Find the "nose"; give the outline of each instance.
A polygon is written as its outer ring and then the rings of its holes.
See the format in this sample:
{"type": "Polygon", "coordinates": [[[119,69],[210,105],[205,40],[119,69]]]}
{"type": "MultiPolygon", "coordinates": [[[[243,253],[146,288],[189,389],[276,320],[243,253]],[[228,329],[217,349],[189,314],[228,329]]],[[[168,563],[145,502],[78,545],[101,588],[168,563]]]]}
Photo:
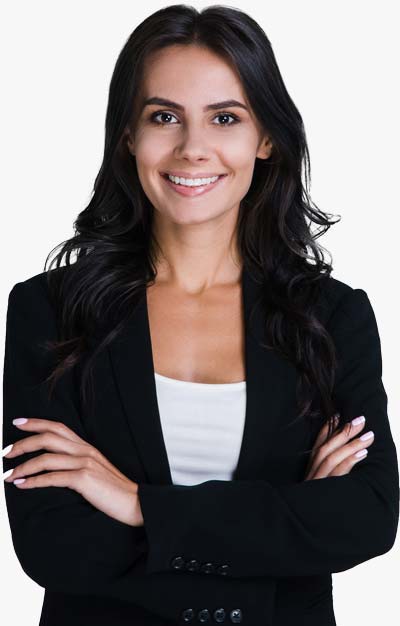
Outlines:
{"type": "Polygon", "coordinates": [[[177,160],[184,159],[191,161],[208,160],[210,156],[210,147],[206,140],[204,129],[192,126],[191,129],[187,127],[179,138],[178,143],[175,147],[174,155],[177,160]]]}

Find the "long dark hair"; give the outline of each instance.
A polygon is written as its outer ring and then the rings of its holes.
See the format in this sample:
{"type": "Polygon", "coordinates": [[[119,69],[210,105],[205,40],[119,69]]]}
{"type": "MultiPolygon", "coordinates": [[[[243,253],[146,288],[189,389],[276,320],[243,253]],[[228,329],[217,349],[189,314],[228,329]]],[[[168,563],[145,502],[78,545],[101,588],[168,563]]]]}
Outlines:
{"type": "Polygon", "coordinates": [[[237,226],[238,243],[244,265],[264,286],[265,322],[269,342],[267,347],[278,350],[298,368],[298,417],[325,417],[329,422],[329,437],[333,431],[335,410],[332,399],[334,376],[337,363],[333,341],[319,320],[314,309],[325,279],[329,277],[333,266],[324,261],[323,248],[315,242],[336,221],[328,221],[333,215],[322,212],[309,197],[310,167],[309,155],[302,118],[285,87],[270,42],[261,27],[247,14],[236,8],[214,5],[199,11],[192,6],[177,4],[159,10],[148,17],[132,32],[120,53],[111,79],[105,129],[105,144],[103,161],[94,183],[94,193],[88,205],[78,216],[74,223],[75,235],[58,246],[62,246],[48,268],[46,276],[59,320],[60,340],[47,345],[56,354],[56,366],[48,378],[52,389],[56,381],[67,369],[84,360],[80,385],[81,399],[85,404],[93,360],[117,335],[149,284],[155,279],[157,254],[152,235],[153,208],[143,191],[138,177],[135,158],[127,149],[126,130],[134,127],[144,62],[149,53],[175,44],[204,46],[235,66],[252,109],[274,145],[268,160],[256,160],[251,185],[240,205],[237,226]],[[60,265],[64,257],[68,271],[60,265]]]}

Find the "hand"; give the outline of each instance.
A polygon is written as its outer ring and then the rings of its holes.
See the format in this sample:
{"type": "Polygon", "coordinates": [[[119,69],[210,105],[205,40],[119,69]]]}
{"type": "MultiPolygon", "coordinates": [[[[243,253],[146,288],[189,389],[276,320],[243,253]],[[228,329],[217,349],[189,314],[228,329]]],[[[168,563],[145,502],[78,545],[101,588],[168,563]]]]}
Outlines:
{"type": "Polygon", "coordinates": [[[51,451],[51,453],[37,456],[15,467],[11,475],[6,478],[6,482],[45,470],[58,470],[26,478],[25,482],[15,485],[22,489],[53,486],[70,488],[81,494],[86,500],[99,510],[119,521],[132,526],[144,525],[138,495],[138,485],[129,479],[107,460],[97,449],[81,438],[63,423],[45,419],[29,418],[27,422],[17,426],[25,431],[34,431],[42,434],[30,436],[16,442],[5,458],[13,458],[26,453],[42,449],[51,451]]]}
{"type": "Polygon", "coordinates": [[[355,425],[350,422],[344,426],[346,427],[334,435],[324,444],[328,431],[328,422],[323,426],[316,440],[311,453],[307,473],[305,480],[309,480],[323,478],[331,476],[341,476],[349,473],[354,465],[365,457],[356,457],[355,453],[366,448],[372,444],[374,440],[374,436],[364,441],[359,438],[352,439],[361,432],[365,425],[365,420],[361,424],[355,425]]]}

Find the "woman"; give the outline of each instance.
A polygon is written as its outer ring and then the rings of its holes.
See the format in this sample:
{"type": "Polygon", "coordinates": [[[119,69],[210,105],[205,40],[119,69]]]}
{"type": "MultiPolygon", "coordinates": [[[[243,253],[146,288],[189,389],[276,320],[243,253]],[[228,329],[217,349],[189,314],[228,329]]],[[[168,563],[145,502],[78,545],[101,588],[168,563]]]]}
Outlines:
{"type": "Polygon", "coordinates": [[[332,222],[312,204],[301,180],[302,165],[309,160],[302,119],[285,88],[266,34],[250,17],[237,9],[215,6],[199,12],[191,7],[175,4],[153,14],[135,29],[119,56],[111,82],[106,123],[105,154],[91,201],[76,221],[76,233],[56,255],[57,267],[16,284],[9,295],[4,376],[4,470],[13,470],[5,480],[5,495],[15,550],[24,572],[45,589],[41,626],[194,623],[241,623],[248,626],[335,625],[331,576],[391,550],[398,525],[398,465],[387,413],[387,397],[382,383],[380,341],[374,313],[366,292],[332,278],[307,220],[328,229],[332,222]]]}

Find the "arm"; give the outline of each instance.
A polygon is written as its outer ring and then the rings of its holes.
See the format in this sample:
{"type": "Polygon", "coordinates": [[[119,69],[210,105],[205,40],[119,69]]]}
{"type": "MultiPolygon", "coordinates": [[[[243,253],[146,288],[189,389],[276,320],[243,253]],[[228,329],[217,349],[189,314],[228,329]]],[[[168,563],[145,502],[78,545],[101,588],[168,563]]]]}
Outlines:
{"type": "MultiPolygon", "coordinates": [[[[4,483],[5,497],[13,543],[16,554],[25,573],[39,585],[50,590],[83,594],[97,594],[113,586],[115,596],[133,602],[132,591],[124,578],[140,574],[147,546],[143,527],[134,527],[118,521],[95,508],[74,490],[64,487],[43,487],[23,491],[11,483],[4,483]]],[[[50,372],[50,359],[39,347],[39,342],[55,339],[57,334],[54,314],[43,288],[19,283],[9,293],[7,316],[3,382],[3,447],[32,434],[15,427],[11,421],[18,416],[38,417],[63,422],[88,442],[84,427],[79,417],[77,390],[71,370],[57,383],[50,403],[47,399],[48,386],[40,383],[50,372]]],[[[22,455],[16,459],[3,458],[3,472],[44,452],[40,450],[22,455]]]]}
{"type": "Polygon", "coordinates": [[[275,487],[265,480],[243,481],[208,481],[195,486],[139,484],[138,493],[149,543],[149,552],[146,571],[150,573],[168,571],[173,557],[228,564],[228,577],[272,576],[276,577],[316,575],[343,571],[390,550],[395,541],[399,515],[399,478],[396,452],[387,415],[387,398],[381,378],[382,372],[380,339],[374,313],[366,292],[356,288],[343,297],[330,320],[329,329],[337,346],[340,366],[335,379],[334,400],[338,411],[348,419],[364,413],[367,427],[375,432],[375,439],[367,457],[350,474],[275,487]]]}

